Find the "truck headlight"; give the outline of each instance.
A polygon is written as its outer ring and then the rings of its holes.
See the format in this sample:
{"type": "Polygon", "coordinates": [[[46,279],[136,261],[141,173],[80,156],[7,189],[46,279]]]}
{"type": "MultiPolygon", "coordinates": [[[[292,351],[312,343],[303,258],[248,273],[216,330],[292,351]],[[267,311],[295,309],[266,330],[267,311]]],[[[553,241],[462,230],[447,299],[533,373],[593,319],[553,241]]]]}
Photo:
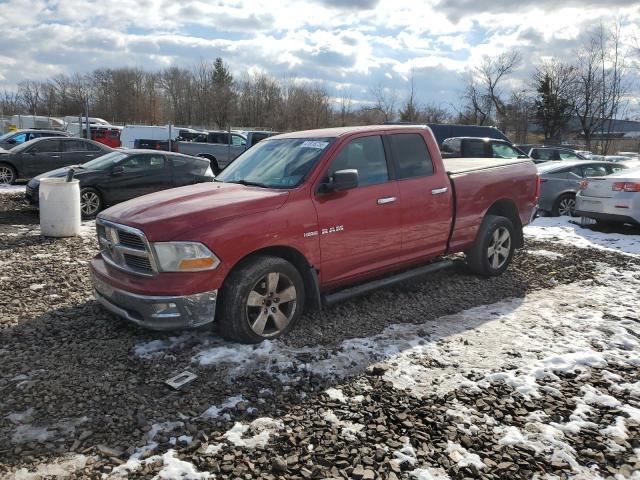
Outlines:
{"type": "Polygon", "coordinates": [[[198,242],[156,242],[152,244],[155,252],[159,270],[167,272],[188,272],[209,270],[213,270],[220,264],[220,260],[204,245],[198,242]]]}

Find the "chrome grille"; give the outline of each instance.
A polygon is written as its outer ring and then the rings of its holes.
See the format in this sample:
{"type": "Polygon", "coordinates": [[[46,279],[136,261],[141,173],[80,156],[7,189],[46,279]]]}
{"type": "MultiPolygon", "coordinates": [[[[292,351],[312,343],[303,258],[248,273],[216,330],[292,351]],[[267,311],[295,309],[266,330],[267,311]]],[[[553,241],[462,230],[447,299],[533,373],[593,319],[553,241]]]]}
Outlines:
{"type": "Polygon", "coordinates": [[[148,276],[153,275],[156,271],[154,260],[150,248],[149,244],[143,232],[135,228],[111,222],[98,218],[96,221],[96,227],[100,250],[103,258],[107,263],[121,270],[140,275],[148,276]]]}

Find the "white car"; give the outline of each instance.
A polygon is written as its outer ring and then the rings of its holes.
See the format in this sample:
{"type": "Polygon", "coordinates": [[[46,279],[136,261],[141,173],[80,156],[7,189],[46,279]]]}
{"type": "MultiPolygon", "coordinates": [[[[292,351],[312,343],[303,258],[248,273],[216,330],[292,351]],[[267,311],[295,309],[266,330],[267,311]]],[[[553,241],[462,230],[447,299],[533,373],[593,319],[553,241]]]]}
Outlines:
{"type": "Polygon", "coordinates": [[[640,168],[634,168],[604,177],[593,177],[582,181],[576,199],[575,215],[592,218],[601,223],[629,223],[640,224],[640,168]]]}

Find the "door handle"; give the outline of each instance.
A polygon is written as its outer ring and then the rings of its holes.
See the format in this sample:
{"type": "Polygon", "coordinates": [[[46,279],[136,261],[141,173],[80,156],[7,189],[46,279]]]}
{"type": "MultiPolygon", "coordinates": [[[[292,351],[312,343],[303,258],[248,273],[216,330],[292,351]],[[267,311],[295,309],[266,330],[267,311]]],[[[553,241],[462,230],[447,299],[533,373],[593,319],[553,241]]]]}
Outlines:
{"type": "Polygon", "coordinates": [[[444,193],[448,191],[448,187],[443,187],[439,188],[433,189],[431,191],[432,195],[436,195],[444,193]]]}
{"type": "Polygon", "coordinates": [[[92,157],[95,155],[91,154],[86,154],[85,157],[92,157]]]}
{"type": "Polygon", "coordinates": [[[396,197],[392,197],[394,196],[390,197],[384,197],[377,199],[377,204],[382,205],[392,203],[396,201],[396,197]]]}
{"type": "Polygon", "coordinates": [[[55,155],[50,156],[53,158],[58,158],[61,156],[55,155]]]}

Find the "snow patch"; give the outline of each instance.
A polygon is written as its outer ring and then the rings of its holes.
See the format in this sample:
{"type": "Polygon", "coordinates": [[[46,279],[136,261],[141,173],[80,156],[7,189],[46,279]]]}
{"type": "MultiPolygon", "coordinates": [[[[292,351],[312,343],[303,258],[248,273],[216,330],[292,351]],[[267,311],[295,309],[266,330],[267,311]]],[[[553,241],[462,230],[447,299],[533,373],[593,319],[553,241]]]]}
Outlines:
{"type": "Polygon", "coordinates": [[[46,477],[63,478],[71,476],[73,473],[85,468],[87,459],[86,455],[77,455],[66,460],[39,465],[35,471],[31,472],[25,468],[22,468],[16,471],[13,476],[14,480],[39,480],[46,477]]]}
{"type": "Polygon", "coordinates": [[[214,418],[219,416],[221,412],[227,409],[233,408],[239,403],[247,400],[241,395],[229,397],[223,403],[209,407],[206,411],[202,413],[201,418],[214,418]]]}
{"type": "Polygon", "coordinates": [[[238,422],[229,430],[223,435],[228,441],[237,447],[255,448],[260,447],[264,448],[267,444],[271,436],[284,429],[282,421],[273,419],[268,417],[261,417],[248,424],[238,422]]]}

